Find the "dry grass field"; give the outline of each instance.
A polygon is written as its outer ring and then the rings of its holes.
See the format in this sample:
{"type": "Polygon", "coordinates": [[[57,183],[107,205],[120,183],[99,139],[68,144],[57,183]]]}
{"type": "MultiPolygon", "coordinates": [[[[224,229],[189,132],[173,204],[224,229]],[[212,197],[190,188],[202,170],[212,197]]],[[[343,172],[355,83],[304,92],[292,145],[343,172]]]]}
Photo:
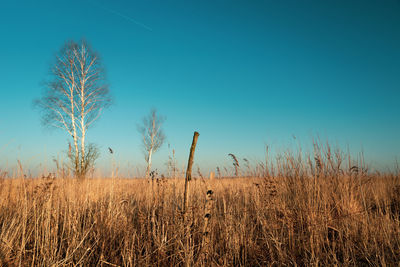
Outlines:
{"type": "Polygon", "coordinates": [[[331,265],[362,266],[389,266],[398,265],[400,261],[400,178],[398,173],[387,174],[369,173],[360,167],[342,168],[337,160],[324,156],[306,166],[305,161],[288,155],[272,173],[266,172],[267,168],[261,174],[254,171],[254,177],[205,179],[197,178],[190,181],[189,208],[186,214],[182,213],[184,178],[162,178],[150,182],[143,179],[125,179],[119,178],[78,180],[70,178],[25,178],[1,179],[0,192],[0,266],[9,266],[215,266],[278,266],[282,265],[319,266],[331,265]],[[210,190],[214,191],[206,206],[206,193],[210,190]]]}

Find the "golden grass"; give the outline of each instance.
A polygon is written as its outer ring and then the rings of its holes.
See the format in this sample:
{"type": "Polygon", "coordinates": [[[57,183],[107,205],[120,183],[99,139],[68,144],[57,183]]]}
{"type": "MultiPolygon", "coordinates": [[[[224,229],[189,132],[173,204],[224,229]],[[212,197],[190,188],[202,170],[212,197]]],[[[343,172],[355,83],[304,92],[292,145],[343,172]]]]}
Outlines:
{"type": "Polygon", "coordinates": [[[400,177],[396,175],[349,175],[308,178],[297,176],[273,178],[196,179],[191,182],[189,213],[189,232],[185,231],[181,211],[184,179],[168,179],[156,180],[153,185],[142,179],[89,179],[81,181],[73,179],[2,179],[0,189],[0,265],[51,266],[165,266],[183,265],[186,260],[192,265],[217,266],[320,265],[391,265],[400,263],[400,177]],[[214,202],[209,223],[210,235],[208,253],[205,257],[201,248],[206,194],[210,187],[213,191],[214,202]],[[190,242],[188,248],[184,245],[187,235],[190,242]]]}

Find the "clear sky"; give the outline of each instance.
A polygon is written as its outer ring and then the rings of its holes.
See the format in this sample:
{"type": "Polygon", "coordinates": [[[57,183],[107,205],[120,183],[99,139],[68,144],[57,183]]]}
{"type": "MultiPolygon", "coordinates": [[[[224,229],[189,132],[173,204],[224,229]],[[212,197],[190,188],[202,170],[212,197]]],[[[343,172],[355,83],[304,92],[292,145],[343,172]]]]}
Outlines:
{"type": "Polygon", "coordinates": [[[43,94],[42,82],[47,79],[51,62],[65,41],[85,38],[100,55],[107,72],[107,78],[115,103],[88,132],[88,140],[100,146],[102,153],[97,166],[106,170],[111,162],[106,148],[111,147],[115,150],[115,160],[123,168],[145,166],[136,125],[154,107],[167,118],[164,128],[168,142],[154,157],[154,168],[163,169],[171,149],[175,148],[179,166],[186,164],[193,131],[201,132],[194,162],[204,169],[230,164],[228,153],[254,160],[262,160],[265,143],[277,150],[292,146],[294,134],[306,146],[315,135],[356,152],[363,150],[368,163],[377,168],[392,167],[400,152],[400,0],[357,1],[341,0],[289,1],[224,1],[220,0],[204,1],[40,0],[36,1],[2,0],[0,4],[0,88],[1,94],[0,115],[0,167],[11,168],[18,159],[33,172],[46,166],[54,167],[52,160],[65,150],[68,136],[60,130],[49,131],[40,125],[40,115],[32,106],[32,101],[43,94]]]}

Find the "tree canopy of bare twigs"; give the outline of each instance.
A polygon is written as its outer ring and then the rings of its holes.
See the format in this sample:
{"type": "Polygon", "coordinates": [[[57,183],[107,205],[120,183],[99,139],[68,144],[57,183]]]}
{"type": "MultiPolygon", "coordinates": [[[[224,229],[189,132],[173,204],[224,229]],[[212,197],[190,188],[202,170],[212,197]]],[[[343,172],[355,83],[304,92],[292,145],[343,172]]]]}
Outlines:
{"type": "Polygon", "coordinates": [[[97,149],[93,144],[86,145],[86,137],[87,131],[103,112],[111,103],[111,99],[108,86],[105,79],[105,74],[98,54],[83,40],[78,42],[70,41],[66,42],[60,51],[56,54],[54,63],[50,69],[50,79],[45,82],[45,93],[41,98],[35,101],[36,106],[39,107],[42,113],[42,121],[44,125],[61,129],[67,132],[72,138],[72,144],[69,145],[68,156],[71,160],[72,168],[76,177],[83,178],[92,167],[99,154],[97,149]]]}
{"type": "Polygon", "coordinates": [[[152,109],[148,115],[143,118],[142,124],[138,125],[138,130],[141,135],[142,139],[142,143],[144,152],[145,160],[147,163],[146,174],[146,178],[148,178],[150,173],[152,161],[152,155],[163,145],[165,138],[164,132],[163,132],[162,128],[165,118],[158,115],[156,109],[152,109]]]}

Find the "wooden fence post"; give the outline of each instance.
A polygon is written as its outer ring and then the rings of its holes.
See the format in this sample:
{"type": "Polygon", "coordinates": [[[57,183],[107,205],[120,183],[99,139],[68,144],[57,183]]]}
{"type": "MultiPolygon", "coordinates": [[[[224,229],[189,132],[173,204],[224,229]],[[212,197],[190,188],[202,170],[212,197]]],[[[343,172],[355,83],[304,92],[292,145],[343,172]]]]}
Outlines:
{"type": "Polygon", "coordinates": [[[193,257],[193,250],[191,250],[191,236],[189,222],[187,213],[188,209],[188,202],[189,186],[189,182],[191,179],[191,174],[192,168],[195,149],[197,141],[199,134],[198,132],[194,132],[194,134],[189,156],[187,169],[185,179],[184,199],[183,208],[183,214],[185,237],[185,254],[184,265],[185,267],[189,267],[192,265],[193,257]]]}
{"type": "Polygon", "coordinates": [[[189,156],[186,174],[185,179],[184,199],[183,211],[184,215],[187,211],[188,205],[188,196],[189,186],[189,182],[191,179],[191,174],[193,162],[194,154],[199,134],[198,132],[194,132],[194,134],[189,156]]]}

